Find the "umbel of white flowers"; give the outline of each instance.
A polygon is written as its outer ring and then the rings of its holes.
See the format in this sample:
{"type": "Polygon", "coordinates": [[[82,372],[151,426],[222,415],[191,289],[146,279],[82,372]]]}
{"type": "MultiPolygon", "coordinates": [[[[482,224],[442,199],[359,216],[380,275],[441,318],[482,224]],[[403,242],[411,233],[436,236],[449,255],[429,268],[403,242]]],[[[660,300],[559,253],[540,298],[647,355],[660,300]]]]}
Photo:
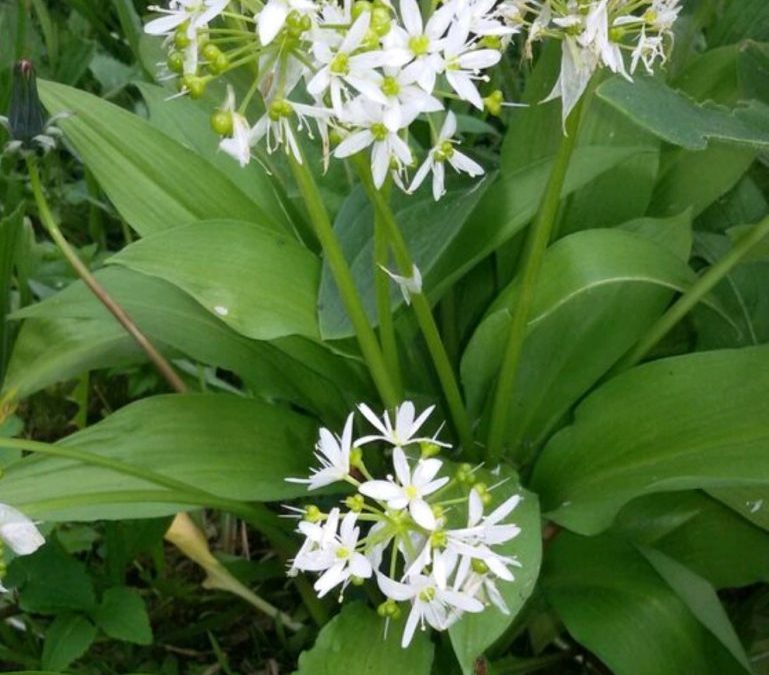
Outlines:
{"type": "Polygon", "coordinates": [[[357,408],[376,432],[354,439],[353,434],[354,412],[349,415],[340,437],[321,428],[315,454],[319,465],[308,478],[289,478],[291,482],[306,483],[311,491],[340,481],[354,486],[355,493],[343,500],[343,506],[324,512],[315,506],[295,510],[300,518],[297,530],[305,539],[290,566],[289,576],[305,571],[320,574],[314,586],[320,598],[338,587],[340,602],[348,584],[358,585],[373,577],[386,599],[377,610],[387,620],[400,616],[400,603],[410,603],[401,646],[408,647],[418,626],[445,630],[466,612],[482,612],[490,603],[506,614],[510,612],[497,585],[514,581],[513,568],[521,566],[515,557],[501,553],[498,547],[519,536],[519,526],[505,521],[522,499],[515,494],[485,513],[494,500],[491,488],[476,480],[474,467],[462,464],[453,476],[441,475],[445,464],[434,456],[447,444],[418,433],[432,412],[432,406],[417,416],[413,403],[407,401],[397,408],[393,420],[386,411],[381,419],[364,404],[357,408]],[[393,472],[384,479],[375,479],[364,464],[361,447],[372,443],[380,443],[391,451],[393,472]]]}
{"type": "Polygon", "coordinates": [[[434,199],[443,196],[446,166],[476,177],[485,171],[477,162],[457,150],[457,121],[447,104],[498,115],[504,102],[500,90],[485,92],[490,73],[512,41],[519,38],[525,54],[531,56],[533,44],[548,38],[562,41],[561,75],[548,98],[562,98],[564,120],[583,94],[593,73],[602,66],[629,79],[641,65],[650,74],[657,62],[664,63],[682,0],[453,0],[420,4],[415,0],[268,0],[255,12],[244,11],[247,4],[216,0],[170,0],[169,9],[152,8],[163,15],[144,26],[148,34],[165,36],[169,52],[165,76],[179,79],[181,93],[200,98],[210,81],[246,64],[256,68],[256,78],[238,106],[232,89],[212,118],[212,126],[222,137],[220,148],[244,166],[252,159],[252,148],[263,142],[268,153],[280,147],[301,163],[304,158],[295,132],[315,126],[322,143],[325,167],[332,157],[344,158],[366,151],[376,186],[381,188],[388,176],[402,189],[411,193],[431,174],[434,199]],[[428,123],[433,147],[421,152],[409,130],[418,119],[428,123]],[[265,112],[252,126],[245,113],[258,92],[265,112]]]}

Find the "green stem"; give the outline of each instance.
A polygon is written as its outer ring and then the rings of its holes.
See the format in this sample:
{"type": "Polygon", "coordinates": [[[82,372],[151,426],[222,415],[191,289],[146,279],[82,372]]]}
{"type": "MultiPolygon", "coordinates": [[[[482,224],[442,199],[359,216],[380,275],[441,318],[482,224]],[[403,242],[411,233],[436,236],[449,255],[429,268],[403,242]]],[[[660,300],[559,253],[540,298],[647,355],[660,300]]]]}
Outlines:
{"type": "Polygon", "coordinates": [[[86,267],[66,240],[50,210],[43,191],[36,160],[33,155],[27,155],[27,164],[30,182],[40,217],[48,232],[66,258],[86,285],[120,323],[146,354],[156,368],[176,392],[183,393],[187,392],[187,387],[170,364],[141,331],[120,305],[117,304],[86,267]]]}
{"type": "Polygon", "coordinates": [[[355,284],[353,276],[334,231],[318,188],[305,160],[299,163],[292,155],[290,159],[292,171],[306,205],[309,214],[338,288],[347,313],[353,325],[361,351],[384,404],[390,409],[400,404],[400,394],[388,369],[374,331],[371,326],[355,284]]]}
{"type": "Polygon", "coordinates": [[[514,308],[492,408],[486,456],[487,463],[492,466],[501,460],[503,453],[503,444],[509,428],[510,403],[512,398],[529,317],[545,253],[555,225],[565,178],[576,141],[582,106],[580,102],[573,110],[567,120],[565,132],[536,218],[530,227],[523,256],[523,265],[520,275],[519,291],[514,308]]]}
{"type": "Polygon", "coordinates": [[[611,374],[615,375],[636,365],[667,335],[669,331],[721,281],[727,276],[753,247],[769,235],[769,216],[758,223],[733,246],[730,251],[708,269],[657,321],[640,341],[612,369],[611,374]]]}
{"type": "Polygon", "coordinates": [[[389,263],[388,258],[389,250],[387,234],[380,215],[376,214],[374,225],[374,272],[377,306],[380,339],[385,360],[398,388],[402,391],[401,380],[401,375],[390,295],[390,283],[386,275],[381,272],[380,267],[387,267],[389,263]]]}
{"type": "Polygon", "coordinates": [[[242,502],[223,498],[184,482],[166,476],[145,468],[136,466],[108,457],[70,447],[20,439],[0,438],[0,447],[20,450],[69,459],[93,466],[97,466],[152,483],[178,494],[185,494],[198,500],[190,503],[213,507],[218,507],[236,514],[249,522],[266,536],[285,553],[290,553],[293,548],[292,540],[283,530],[282,522],[271,512],[263,506],[246,504],[242,502]]]}
{"type": "MultiPolygon", "coordinates": [[[[466,411],[455,374],[439,332],[428,299],[424,293],[412,293],[411,303],[443,390],[452,421],[466,456],[472,459],[476,453],[469,418],[466,411]]],[[[407,246],[390,206],[384,195],[374,185],[369,166],[361,155],[354,159],[365,190],[377,213],[387,230],[387,236],[392,247],[401,276],[412,276],[414,265],[407,246]]]]}

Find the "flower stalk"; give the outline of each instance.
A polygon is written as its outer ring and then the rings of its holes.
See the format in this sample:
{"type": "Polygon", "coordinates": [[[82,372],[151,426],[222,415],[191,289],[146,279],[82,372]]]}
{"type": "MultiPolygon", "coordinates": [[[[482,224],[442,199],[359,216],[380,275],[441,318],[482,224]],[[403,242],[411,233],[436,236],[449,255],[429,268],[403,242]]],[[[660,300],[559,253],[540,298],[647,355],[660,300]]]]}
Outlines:
{"type": "MultiPolygon", "coordinates": [[[[418,292],[413,288],[409,294],[416,318],[426,343],[442,388],[452,421],[464,451],[472,459],[476,451],[470,423],[456,377],[441,337],[427,297],[419,288],[418,292]]],[[[378,216],[385,227],[400,272],[405,276],[411,276],[415,267],[407,246],[387,199],[376,187],[365,159],[359,156],[354,160],[364,188],[378,216]]]]}
{"type": "Polygon", "coordinates": [[[340,293],[344,306],[353,325],[360,348],[382,400],[388,408],[394,407],[400,399],[399,392],[386,363],[373,329],[370,324],[355,284],[353,276],[332,226],[329,216],[312,173],[307,166],[306,160],[300,162],[291,154],[290,159],[292,171],[306,205],[309,214],[340,293]]]}
{"type": "Polygon", "coordinates": [[[510,427],[510,402],[512,398],[526,334],[527,325],[532,307],[545,253],[554,230],[564,183],[571,157],[576,143],[581,117],[582,105],[580,101],[574,108],[565,123],[565,132],[537,215],[529,230],[520,275],[519,290],[515,306],[513,310],[504,354],[493,402],[486,454],[486,461],[493,466],[503,458],[505,440],[510,427]]]}
{"type": "Polygon", "coordinates": [[[118,321],[145,353],[151,362],[173,390],[179,393],[187,393],[187,387],[168,361],[140,329],[125,311],[109,294],[95,278],[70,245],[61,231],[49,207],[42,188],[37,162],[34,155],[28,154],[26,160],[30,182],[40,218],[49,234],[78,275],[90,290],[118,321]]]}

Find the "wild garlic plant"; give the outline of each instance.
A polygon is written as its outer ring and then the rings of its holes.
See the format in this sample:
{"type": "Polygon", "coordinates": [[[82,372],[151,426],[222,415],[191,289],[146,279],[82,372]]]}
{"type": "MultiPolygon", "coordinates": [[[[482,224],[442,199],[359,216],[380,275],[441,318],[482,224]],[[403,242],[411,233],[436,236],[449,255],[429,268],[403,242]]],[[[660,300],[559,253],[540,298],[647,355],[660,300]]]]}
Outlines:
{"type": "Polygon", "coordinates": [[[165,67],[169,78],[179,77],[180,92],[198,99],[213,80],[237,68],[250,67],[256,75],[239,104],[232,89],[212,118],[213,128],[223,137],[219,147],[245,167],[252,158],[252,148],[263,142],[268,153],[281,147],[301,163],[303,156],[296,131],[317,132],[323,144],[324,164],[365,151],[369,156],[374,185],[381,189],[389,175],[401,190],[413,193],[431,173],[435,200],[445,195],[445,167],[476,177],[485,173],[481,164],[458,150],[457,123],[452,106],[498,115],[504,103],[501,90],[486,91],[490,73],[516,39],[530,57],[533,44],[548,38],[562,40],[562,73],[549,98],[562,98],[564,121],[583,94],[593,73],[602,66],[629,78],[640,67],[651,74],[656,63],[665,63],[666,48],[672,43],[672,26],[680,10],[680,0],[454,0],[420,5],[416,0],[333,1],[281,0],[228,2],[224,0],[172,0],[168,9],[154,8],[163,15],[144,26],[148,34],[165,36],[169,54],[165,67]],[[432,147],[420,150],[409,132],[416,120],[426,120],[432,132],[432,147]],[[258,93],[265,111],[254,123],[246,118],[249,105],[258,93]]]}
{"type": "Polygon", "coordinates": [[[304,571],[320,575],[313,587],[320,598],[337,588],[341,603],[346,587],[374,580],[385,599],[378,607],[379,616],[389,619],[401,616],[401,602],[410,604],[401,643],[404,648],[410,644],[417,626],[446,630],[466,612],[478,613],[491,604],[505,614],[510,613],[497,584],[514,582],[513,568],[521,566],[516,557],[500,553],[498,547],[516,538],[522,530],[515,524],[506,520],[523,498],[518,493],[495,505],[493,489],[476,478],[476,468],[463,463],[451,475],[436,454],[449,446],[436,438],[418,434],[435,407],[431,406],[417,416],[413,402],[407,401],[396,409],[392,420],[386,410],[380,419],[365,403],[359,406],[360,413],[374,427],[375,433],[353,438],[354,412],[348,416],[341,436],[321,428],[315,454],[320,466],[307,478],[291,478],[291,482],[307,483],[310,491],[340,482],[348,483],[356,492],[325,512],[315,505],[295,510],[300,520],[296,531],[305,538],[289,569],[290,577],[304,571]],[[375,479],[365,464],[362,448],[373,444],[391,455],[393,473],[386,473],[386,479],[375,479]],[[483,512],[494,503],[494,507],[488,514],[483,512]]]}

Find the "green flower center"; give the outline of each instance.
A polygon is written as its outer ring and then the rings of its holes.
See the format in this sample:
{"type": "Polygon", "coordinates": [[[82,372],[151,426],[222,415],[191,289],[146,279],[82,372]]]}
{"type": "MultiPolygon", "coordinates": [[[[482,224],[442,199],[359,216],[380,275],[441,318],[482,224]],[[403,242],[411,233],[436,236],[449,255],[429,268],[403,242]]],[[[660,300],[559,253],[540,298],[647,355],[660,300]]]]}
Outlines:
{"type": "Polygon", "coordinates": [[[414,55],[415,56],[422,56],[428,52],[430,44],[429,38],[425,35],[420,35],[422,36],[411,37],[408,43],[409,48],[414,55]]]}
{"type": "Polygon", "coordinates": [[[349,58],[348,54],[340,52],[341,53],[336,54],[330,63],[329,67],[332,74],[337,75],[345,75],[349,73],[349,58]]]}
{"type": "Polygon", "coordinates": [[[396,78],[392,76],[385,76],[382,82],[381,89],[384,94],[388,96],[397,96],[400,91],[400,86],[396,78]]]}
{"type": "Polygon", "coordinates": [[[439,146],[435,150],[433,156],[436,161],[442,162],[450,159],[453,155],[455,151],[453,146],[450,141],[446,140],[441,142],[439,146]]]}
{"type": "Polygon", "coordinates": [[[387,127],[381,122],[376,122],[369,128],[376,141],[383,141],[387,138],[388,132],[387,127]]]}
{"type": "Polygon", "coordinates": [[[419,592],[418,598],[425,602],[430,602],[435,598],[436,592],[434,587],[428,587],[419,592]]]}

